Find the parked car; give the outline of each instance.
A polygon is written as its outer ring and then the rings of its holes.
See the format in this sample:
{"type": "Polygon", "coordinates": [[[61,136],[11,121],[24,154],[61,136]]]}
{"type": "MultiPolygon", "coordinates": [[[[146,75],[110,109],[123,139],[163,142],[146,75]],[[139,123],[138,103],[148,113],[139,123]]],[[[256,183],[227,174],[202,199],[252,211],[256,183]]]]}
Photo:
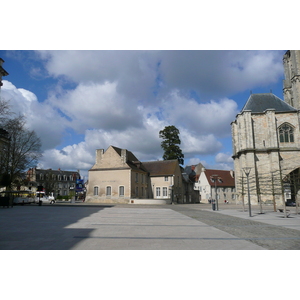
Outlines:
{"type": "Polygon", "coordinates": [[[39,203],[40,200],[42,203],[43,204],[53,204],[55,203],[55,199],[53,195],[53,193],[50,193],[52,194],[48,196],[44,193],[46,192],[38,192],[36,193],[35,202],[38,203],[39,203]]]}
{"type": "Polygon", "coordinates": [[[292,201],[286,201],[286,206],[296,206],[296,203],[292,201]]]}

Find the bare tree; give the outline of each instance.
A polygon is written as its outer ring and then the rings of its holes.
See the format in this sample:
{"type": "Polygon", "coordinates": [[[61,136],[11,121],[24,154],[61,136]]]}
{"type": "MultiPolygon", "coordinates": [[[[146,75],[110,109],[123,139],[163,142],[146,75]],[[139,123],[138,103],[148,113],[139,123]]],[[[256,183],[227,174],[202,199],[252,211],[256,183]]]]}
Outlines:
{"type": "Polygon", "coordinates": [[[2,172],[2,185],[8,187],[6,188],[11,188],[12,183],[19,181],[22,177],[23,172],[29,168],[35,166],[42,155],[41,152],[41,142],[39,138],[33,130],[32,131],[28,130],[25,126],[25,118],[21,116],[15,118],[7,120],[4,125],[5,130],[9,132],[9,137],[10,141],[7,147],[1,151],[1,158],[0,175],[2,172]]]}

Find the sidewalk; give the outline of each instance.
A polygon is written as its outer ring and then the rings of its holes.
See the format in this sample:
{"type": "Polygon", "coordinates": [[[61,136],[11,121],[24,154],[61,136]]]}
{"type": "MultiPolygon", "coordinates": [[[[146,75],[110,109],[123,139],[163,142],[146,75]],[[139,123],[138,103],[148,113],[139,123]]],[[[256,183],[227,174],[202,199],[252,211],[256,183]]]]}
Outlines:
{"type": "MultiPolygon", "coordinates": [[[[260,205],[251,205],[251,218],[249,215],[248,206],[245,206],[245,211],[242,205],[236,205],[232,204],[228,205],[221,204],[223,205],[219,205],[219,210],[214,212],[241,218],[253,221],[256,221],[272,225],[280,226],[293,229],[300,230],[300,214],[296,215],[296,207],[286,207],[288,217],[286,218],[284,217],[284,213],[278,211],[274,212],[273,206],[262,206],[262,215],[260,212],[260,205]]],[[[207,206],[202,210],[213,211],[213,210],[207,206]]],[[[300,207],[298,212],[300,213],[300,207]]]]}

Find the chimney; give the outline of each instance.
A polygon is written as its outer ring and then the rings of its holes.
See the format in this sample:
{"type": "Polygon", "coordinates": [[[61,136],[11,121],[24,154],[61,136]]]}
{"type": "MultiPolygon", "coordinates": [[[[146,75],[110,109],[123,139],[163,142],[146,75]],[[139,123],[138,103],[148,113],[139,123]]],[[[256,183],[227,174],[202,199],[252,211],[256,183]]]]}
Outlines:
{"type": "Polygon", "coordinates": [[[127,160],[127,150],[126,149],[122,149],[121,152],[121,161],[124,163],[122,164],[126,164],[127,160]]]}
{"type": "Polygon", "coordinates": [[[104,153],[104,149],[97,149],[96,152],[96,164],[99,164],[102,159],[103,153],[104,153]]]}

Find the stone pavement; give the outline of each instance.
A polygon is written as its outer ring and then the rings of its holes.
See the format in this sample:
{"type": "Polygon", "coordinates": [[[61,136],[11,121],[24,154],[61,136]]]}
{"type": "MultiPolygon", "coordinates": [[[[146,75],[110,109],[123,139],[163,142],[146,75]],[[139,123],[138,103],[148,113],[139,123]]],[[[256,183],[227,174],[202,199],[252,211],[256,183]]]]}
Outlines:
{"type": "MultiPolygon", "coordinates": [[[[219,211],[209,212],[209,206],[199,204],[167,205],[154,206],[148,205],[96,205],[84,203],[71,204],[43,205],[17,206],[7,209],[0,208],[0,249],[11,250],[15,249],[24,250],[28,249],[37,250],[78,250],[82,249],[89,250],[197,250],[253,250],[272,249],[272,247],[264,247],[248,238],[225,230],[220,226],[210,224],[202,216],[207,216],[211,219],[216,218],[216,222],[222,214],[224,218],[240,220],[241,224],[234,223],[236,227],[243,228],[243,219],[247,219],[247,212],[243,212],[239,206],[229,206],[219,207],[219,211]]],[[[255,209],[251,221],[260,221],[256,224],[263,222],[299,230],[300,223],[299,215],[285,220],[279,215],[270,211],[263,215],[255,215],[255,209]]],[[[275,235],[279,227],[273,226],[275,235]]],[[[297,248],[298,244],[291,246],[297,248]]],[[[298,243],[297,236],[294,240],[298,243]]]]}

